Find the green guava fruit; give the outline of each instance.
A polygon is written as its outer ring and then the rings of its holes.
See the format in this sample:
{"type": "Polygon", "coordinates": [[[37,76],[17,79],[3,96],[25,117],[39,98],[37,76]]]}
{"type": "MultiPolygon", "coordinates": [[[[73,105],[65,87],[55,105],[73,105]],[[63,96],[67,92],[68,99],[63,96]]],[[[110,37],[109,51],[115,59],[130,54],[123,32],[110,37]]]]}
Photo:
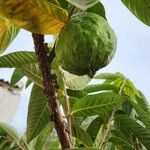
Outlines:
{"type": "Polygon", "coordinates": [[[56,47],[55,51],[56,55],[56,58],[62,68],[71,73],[77,75],[86,75],[86,74],[91,77],[95,74],[96,71],[105,66],[111,61],[115,53],[116,49],[116,36],[114,32],[105,19],[98,15],[93,13],[86,12],[82,12],[72,16],[68,22],[64,27],[61,32],[56,43],[56,47]]]}

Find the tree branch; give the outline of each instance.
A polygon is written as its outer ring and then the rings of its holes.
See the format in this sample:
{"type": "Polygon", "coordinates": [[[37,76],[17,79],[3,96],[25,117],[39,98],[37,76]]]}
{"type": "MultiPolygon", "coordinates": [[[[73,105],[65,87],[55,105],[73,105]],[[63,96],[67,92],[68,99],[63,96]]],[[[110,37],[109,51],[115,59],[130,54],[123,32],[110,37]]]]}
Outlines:
{"type": "Polygon", "coordinates": [[[55,75],[51,73],[51,64],[53,60],[54,56],[54,49],[52,52],[53,54],[48,57],[47,55],[47,51],[46,44],[44,44],[44,35],[36,34],[33,33],[32,35],[35,47],[35,51],[37,55],[39,64],[39,67],[41,71],[43,79],[44,93],[46,94],[48,101],[49,106],[51,109],[52,118],[55,124],[55,128],[57,132],[61,145],[63,150],[66,148],[71,148],[71,144],[69,136],[69,134],[67,131],[67,127],[64,121],[60,111],[59,102],[58,102],[56,76],[53,76],[55,75]],[[52,60],[49,60],[50,59],[52,60]]]}

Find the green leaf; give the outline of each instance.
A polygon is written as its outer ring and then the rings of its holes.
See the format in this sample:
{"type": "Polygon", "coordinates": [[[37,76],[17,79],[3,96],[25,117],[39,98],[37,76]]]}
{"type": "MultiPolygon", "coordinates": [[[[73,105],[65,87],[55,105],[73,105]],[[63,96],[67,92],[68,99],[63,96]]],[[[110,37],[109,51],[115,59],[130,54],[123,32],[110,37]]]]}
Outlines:
{"type": "Polygon", "coordinates": [[[7,133],[4,129],[0,127],[0,136],[6,136],[7,134],[7,133]]]}
{"type": "Polygon", "coordinates": [[[0,67],[3,68],[1,67],[10,68],[18,68],[22,66],[23,65],[37,62],[37,59],[34,52],[24,51],[17,51],[19,52],[14,52],[0,57],[0,67]]]}
{"type": "Polygon", "coordinates": [[[0,121],[0,130],[2,131],[3,129],[3,132],[13,139],[17,144],[20,142],[20,138],[16,131],[11,127],[8,125],[4,123],[1,123],[0,121]]]}
{"type": "Polygon", "coordinates": [[[58,1],[62,8],[68,10],[68,2],[65,0],[66,1],[62,0],[58,0],[58,1]]]}
{"type": "Polygon", "coordinates": [[[24,0],[15,1],[7,0],[7,2],[4,0],[0,0],[0,13],[10,20],[13,23],[17,26],[21,28],[25,29],[31,32],[41,34],[54,34],[59,33],[61,29],[67,21],[68,17],[67,11],[61,8],[54,4],[49,2],[46,0],[42,1],[38,0],[28,0],[24,1],[24,0]]]}
{"type": "Polygon", "coordinates": [[[150,26],[150,1],[148,0],[122,0],[123,3],[135,16],[145,24],[149,26],[150,26]]]}
{"type": "Polygon", "coordinates": [[[146,128],[150,130],[150,115],[148,114],[146,114],[148,113],[144,111],[144,110],[131,100],[128,101],[132,104],[132,105],[136,111],[138,115],[139,118],[137,119],[141,120],[146,127],[146,128]]]}
{"type": "Polygon", "coordinates": [[[117,92],[119,89],[114,86],[115,85],[107,84],[96,84],[92,85],[89,85],[87,86],[82,90],[88,93],[90,93],[102,91],[109,90],[117,92]]]}
{"type": "Polygon", "coordinates": [[[59,139],[55,138],[57,139],[52,140],[52,141],[49,145],[49,147],[52,148],[48,150],[50,150],[52,149],[53,150],[62,150],[60,148],[60,144],[59,139]]]}
{"type": "MultiPolygon", "coordinates": [[[[123,85],[124,79],[120,78],[119,78],[115,80],[114,80],[112,84],[113,85],[117,87],[118,88],[119,88],[123,85]]],[[[123,89],[124,89],[124,88],[123,87],[123,89]]]]}
{"type": "Polygon", "coordinates": [[[22,69],[16,68],[18,69],[15,69],[11,77],[11,79],[10,83],[14,85],[22,79],[23,76],[24,78],[24,75],[21,70],[22,69]]]}
{"type": "Polygon", "coordinates": [[[125,149],[132,150],[136,150],[131,146],[133,145],[129,145],[126,141],[123,141],[125,140],[120,137],[113,136],[109,138],[109,141],[113,143],[114,143],[115,147],[116,145],[118,149],[119,147],[119,150],[127,150],[125,149]]]}
{"type": "MultiPolygon", "coordinates": [[[[42,77],[41,72],[37,63],[30,63],[32,64],[24,65],[20,68],[25,76],[27,76],[30,81],[31,83],[31,81],[33,82],[40,87],[43,88],[43,81],[42,77]]],[[[56,75],[58,75],[57,77],[57,81],[59,89],[63,89],[61,88],[64,87],[63,81],[60,79],[62,79],[60,75],[61,74],[57,74],[57,72],[53,70],[54,75],[56,72],[56,75]]]]}
{"type": "Polygon", "coordinates": [[[25,148],[26,146],[26,142],[22,139],[21,139],[19,135],[15,130],[15,129],[5,123],[1,123],[0,121],[0,132],[1,130],[0,135],[0,148],[1,150],[5,150],[10,149],[15,150],[15,148],[19,150],[23,149],[22,148],[22,147],[25,148]]]}
{"type": "Polygon", "coordinates": [[[150,107],[148,102],[143,93],[139,91],[140,95],[140,97],[137,96],[136,99],[137,105],[140,107],[146,112],[150,115],[150,107]]]}
{"type": "Polygon", "coordinates": [[[35,64],[30,64],[22,66],[21,69],[25,76],[26,75],[29,79],[30,80],[40,87],[43,88],[43,80],[41,74],[41,72],[39,68],[38,64],[34,63],[35,64]]]}
{"type": "Polygon", "coordinates": [[[111,80],[115,80],[119,78],[125,78],[123,77],[125,76],[120,73],[100,73],[102,74],[98,74],[94,76],[94,79],[100,79],[111,80]]]}
{"type": "Polygon", "coordinates": [[[0,149],[2,150],[3,149],[8,149],[9,145],[8,147],[9,142],[6,140],[7,141],[3,141],[0,145],[0,149]]]}
{"type": "Polygon", "coordinates": [[[27,127],[27,141],[28,143],[38,135],[42,130],[45,126],[45,125],[51,121],[50,116],[50,108],[49,108],[47,100],[44,93],[43,94],[43,89],[35,85],[34,85],[32,89],[31,95],[30,98],[29,106],[28,110],[27,127]]]}
{"type": "Polygon", "coordinates": [[[43,130],[42,130],[37,139],[35,147],[35,150],[42,150],[46,140],[52,131],[54,127],[54,123],[52,122],[51,122],[47,124],[43,130]]]}
{"type": "Polygon", "coordinates": [[[83,90],[84,91],[80,90],[73,90],[67,89],[67,95],[71,97],[74,97],[81,98],[87,95],[87,93],[83,90]]]}
{"type": "Polygon", "coordinates": [[[71,110],[73,106],[77,101],[81,100],[79,98],[75,97],[69,97],[69,101],[71,109],[70,107],[71,110]]]}
{"type": "Polygon", "coordinates": [[[126,85],[123,89],[123,94],[129,96],[134,102],[136,97],[133,90],[134,89],[129,88],[131,87],[126,87],[126,85]]]}
{"type": "Polygon", "coordinates": [[[134,94],[140,97],[141,97],[140,93],[139,92],[132,82],[128,79],[126,79],[126,81],[125,86],[126,86],[130,87],[133,91],[134,94]]]}
{"type": "Polygon", "coordinates": [[[132,145],[128,140],[120,131],[116,130],[112,130],[111,133],[112,135],[109,139],[109,141],[113,143],[121,150],[125,150],[126,149],[130,150],[134,150],[134,146],[132,142],[132,145]]]}
{"type": "Polygon", "coordinates": [[[122,105],[122,109],[124,113],[130,116],[132,112],[132,108],[133,108],[131,104],[129,103],[131,102],[125,101],[122,105]]]}
{"type": "Polygon", "coordinates": [[[29,88],[28,87],[32,82],[32,81],[28,79],[26,83],[26,84],[25,88],[29,88]]]}
{"type": "Polygon", "coordinates": [[[123,101],[124,98],[121,96],[115,93],[107,92],[103,93],[93,95],[89,95],[82,98],[74,104],[73,109],[71,113],[72,115],[80,117],[86,117],[96,115],[100,115],[104,117],[105,116],[109,114],[114,107],[118,107],[123,101]]]}
{"type": "Polygon", "coordinates": [[[106,147],[105,145],[106,149],[107,150],[116,150],[116,148],[114,144],[113,143],[107,142],[106,147]]]}
{"type": "Polygon", "coordinates": [[[7,47],[8,47],[18,34],[20,29],[14,25],[14,24],[4,17],[0,15],[0,54],[5,51],[7,47]]]}
{"type": "Polygon", "coordinates": [[[100,147],[100,143],[102,142],[102,139],[105,133],[104,134],[105,130],[105,125],[107,124],[102,124],[98,131],[96,136],[94,142],[93,146],[96,147],[100,147]]]}
{"type": "Polygon", "coordinates": [[[124,126],[126,128],[130,130],[130,132],[132,132],[140,141],[141,142],[142,142],[145,147],[149,149],[150,147],[150,130],[147,129],[138,124],[136,121],[132,120],[129,116],[125,115],[118,115],[117,118],[124,126]]]}
{"type": "Polygon", "coordinates": [[[89,12],[91,12],[97,14],[102,17],[106,19],[105,10],[105,9],[102,3],[100,2],[91,7],[86,10],[89,12]]]}
{"type": "Polygon", "coordinates": [[[71,74],[68,72],[62,69],[61,70],[64,77],[65,83],[66,81],[66,85],[69,89],[76,90],[80,90],[84,88],[90,81],[90,78],[86,75],[82,76],[78,76],[71,74]]]}
{"type": "Polygon", "coordinates": [[[97,135],[100,128],[103,123],[103,121],[100,117],[96,117],[90,124],[88,127],[86,131],[89,135],[94,143],[95,140],[97,135]]]}
{"type": "MultiPolygon", "coordinates": [[[[116,111],[116,113],[114,119],[114,129],[119,131],[127,138],[130,143],[134,142],[133,141],[133,135],[131,131],[127,128],[126,129],[126,125],[125,127],[124,124],[119,121],[116,117],[116,115],[123,114],[124,114],[124,112],[128,114],[128,116],[131,116],[131,114],[129,114],[129,112],[124,109],[122,110],[124,111],[120,110],[116,111]]],[[[130,104],[132,106],[128,101],[124,101],[126,102],[124,103],[128,102],[128,104],[130,104]]]]}
{"type": "Polygon", "coordinates": [[[85,147],[92,147],[93,143],[90,137],[86,132],[87,131],[84,131],[81,127],[74,125],[73,127],[73,131],[72,132],[74,133],[72,133],[74,137],[83,143],[85,147]]]}
{"type": "Polygon", "coordinates": [[[83,1],[79,0],[66,0],[69,2],[73,5],[77,7],[82,10],[85,10],[93,6],[99,2],[99,0],[81,0],[83,1]]]}

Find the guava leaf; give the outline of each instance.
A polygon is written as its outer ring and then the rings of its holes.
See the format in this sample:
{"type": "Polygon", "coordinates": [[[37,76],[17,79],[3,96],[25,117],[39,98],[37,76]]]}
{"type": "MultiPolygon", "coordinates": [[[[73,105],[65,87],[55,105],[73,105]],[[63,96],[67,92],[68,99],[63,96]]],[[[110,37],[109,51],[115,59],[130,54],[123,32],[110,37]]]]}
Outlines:
{"type": "Polygon", "coordinates": [[[121,96],[115,93],[109,92],[104,92],[106,93],[101,93],[93,95],[89,95],[82,98],[73,105],[73,109],[72,110],[71,115],[78,117],[87,117],[97,115],[101,115],[99,116],[104,117],[108,115],[113,109],[121,104],[124,100],[125,99],[121,96]]]}
{"type": "Polygon", "coordinates": [[[11,22],[7,19],[1,15],[0,16],[0,54],[5,51],[7,47],[8,47],[18,34],[20,29],[17,27],[11,22]]]}
{"type": "Polygon", "coordinates": [[[79,140],[83,143],[85,147],[92,147],[93,143],[90,137],[87,132],[83,130],[80,126],[73,125],[73,137],[74,137],[79,140]]]}
{"type": "Polygon", "coordinates": [[[45,127],[40,133],[38,137],[35,145],[35,149],[38,150],[42,150],[46,141],[47,137],[48,138],[54,127],[54,123],[53,122],[49,122],[51,123],[48,123],[45,127]]]}
{"type": "Polygon", "coordinates": [[[22,138],[20,136],[13,127],[5,123],[0,122],[0,149],[2,150],[6,150],[10,149],[8,150],[22,149],[22,148],[26,149],[27,147],[25,140],[22,138]],[[21,146],[24,145],[23,147],[21,146]]]}
{"type": "Polygon", "coordinates": [[[150,145],[150,130],[149,130],[146,128],[145,128],[137,123],[137,122],[129,117],[130,116],[125,115],[121,114],[123,115],[118,115],[117,118],[118,121],[121,122],[124,127],[130,130],[131,133],[132,131],[133,135],[134,135],[138,138],[140,142],[142,142],[144,146],[148,149],[149,149],[150,145]]]}
{"type": "Polygon", "coordinates": [[[125,149],[131,150],[135,150],[134,147],[133,143],[130,143],[128,140],[128,139],[123,133],[118,130],[112,130],[111,132],[112,136],[108,139],[110,142],[114,143],[114,145],[115,145],[120,149],[124,150],[125,149]]]}
{"type": "Polygon", "coordinates": [[[10,83],[14,85],[21,80],[24,76],[24,75],[21,70],[22,69],[16,68],[13,73],[11,77],[11,79],[10,83]]]}
{"type": "Polygon", "coordinates": [[[104,122],[99,116],[93,120],[88,127],[86,131],[88,133],[92,140],[94,142],[96,138],[101,126],[104,122]]]}
{"type": "Polygon", "coordinates": [[[4,1],[6,0],[0,0],[0,13],[8,19],[17,26],[21,28],[25,29],[31,32],[41,34],[55,34],[59,33],[61,29],[64,25],[68,18],[68,16],[67,11],[54,4],[49,2],[46,0],[40,1],[42,0],[10,0],[4,1]]]}
{"type": "Polygon", "coordinates": [[[82,98],[83,97],[87,95],[89,95],[83,90],[84,91],[80,90],[75,90],[67,89],[67,95],[70,97],[82,98]]]}
{"type": "Polygon", "coordinates": [[[139,92],[141,97],[138,97],[137,95],[136,99],[137,105],[142,108],[145,112],[148,112],[146,113],[150,115],[150,106],[148,102],[148,101],[144,95],[140,90],[139,92]]]}
{"type": "Polygon", "coordinates": [[[86,75],[82,76],[78,76],[70,73],[62,69],[63,74],[66,84],[66,85],[69,89],[76,90],[80,90],[86,87],[87,84],[89,83],[91,79],[86,75]]]}
{"type": "Polygon", "coordinates": [[[84,88],[83,91],[87,92],[85,93],[90,93],[104,91],[108,90],[109,92],[110,90],[113,91],[117,92],[120,90],[118,88],[113,85],[109,84],[92,84],[94,85],[89,85],[84,88]]]}
{"type": "Polygon", "coordinates": [[[25,88],[29,88],[27,87],[30,86],[32,82],[32,81],[28,79],[26,83],[25,88]]]}
{"type": "Polygon", "coordinates": [[[73,5],[77,7],[82,10],[85,10],[93,6],[100,1],[98,0],[66,0],[69,2],[73,5]]]}
{"type": "Polygon", "coordinates": [[[19,143],[20,139],[20,137],[17,132],[16,132],[14,128],[11,127],[5,123],[0,122],[0,130],[4,132],[4,133],[8,135],[17,143],[19,143]]]}
{"type": "Polygon", "coordinates": [[[61,150],[60,147],[60,143],[58,138],[55,139],[49,143],[49,147],[53,150],[61,150]]]}
{"type": "Polygon", "coordinates": [[[150,26],[150,1],[148,0],[122,0],[123,3],[135,16],[145,24],[149,26],[150,26]]]}
{"type": "Polygon", "coordinates": [[[0,59],[0,67],[3,68],[15,68],[19,67],[18,68],[22,66],[23,65],[37,62],[37,60],[36,56],[34,52],[24,51],[17,51],[19,52],[15,52],[1,56],[0,59]]]}
{"type": "Polygon", "coordinates": [[[123,79],[125,77],[120,73],[99,73],[101,74],[96,74],[94,77],[94,79],[98,79],[111,80],[113,81],[119,78],[123,79]]]}
{"type": "Polygon", "coordinates": [[[43,81],[40,69],[39,68],[38,64],[34,63],[36,64],[32,63],[34,64],[25,65],[21,67],[21,69],[24,75],[28,77],[30,81],[34,82],[35,84],[42,88],[43,88],[43,81]]]}
{"type": "Polygon", "coordinates": [[[67,11],[68,9],[68,5],[69,3],[65,0],[58,0],[58,1],[62,8],[66,9],[67,11]]]}
{"type": "Polygon", "coordinates": [[[44,93],[43,94],[43,89],[39,87],[36,85],[34,85],[32,89],[31,95],[30,98],[28,114],[27,123],[27,141],[28,143],[33,139],[42,131],[45,126],[46,125],[51,121],[50,116],[50,108],[49,108],[47,100],[44,93]]]}
{"type": "Polygon", "coordinates": [[[131,100],[128,101],[132,104],[132,105],[134,109],[135,109],[137,114],[138,114],[139,120],[141,120],[146,127],[146,128],[150,130],[150,118],[149,114],[134,102],[131,100]]]}
{"type": "Polygon", "coordinates": [[[91,12],[96,14],[106,19],[105,10],[105,9],[102,3],[100,2],[91,7],[87,9],[87,12],[91,12]]]}

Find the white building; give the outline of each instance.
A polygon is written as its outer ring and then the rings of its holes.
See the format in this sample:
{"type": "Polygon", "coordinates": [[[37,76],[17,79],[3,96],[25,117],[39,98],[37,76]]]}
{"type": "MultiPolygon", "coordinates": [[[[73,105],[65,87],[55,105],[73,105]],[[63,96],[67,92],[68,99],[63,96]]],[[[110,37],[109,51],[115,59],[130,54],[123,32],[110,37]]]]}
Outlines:
{"type": "Polygon", "coordinates": [[[17,86],[13,86],[8,83],[9,82],[5,82],[2,80],[0,80],[0,122],[4,122],[8,124],[10,124],[12,121],[14,117],[18,107],[21,97],[20,93],[21,91],[21,89],[17,86]]]}

